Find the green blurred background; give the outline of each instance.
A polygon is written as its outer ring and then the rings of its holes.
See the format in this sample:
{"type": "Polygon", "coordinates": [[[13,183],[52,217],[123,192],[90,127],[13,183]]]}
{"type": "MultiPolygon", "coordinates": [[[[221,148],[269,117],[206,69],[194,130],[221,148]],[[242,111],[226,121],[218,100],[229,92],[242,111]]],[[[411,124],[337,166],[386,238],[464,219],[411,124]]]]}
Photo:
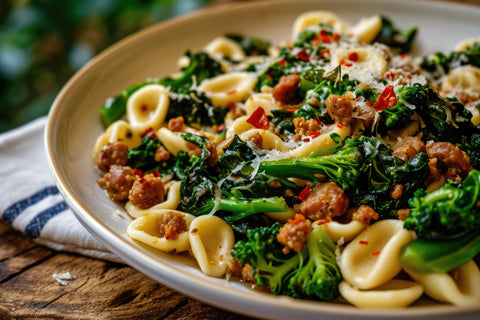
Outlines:
{"type": "Polygon", "coordinates": [[[202,0],[31,0],[0,0],[0,132],[4,132],[48,113],[50,107],[56,95],[66,81],[80,68],[96,54],[115,42],[140,29],[159,21],[175,16],[187,13],[210,4],[226,1],[202,0]]]}

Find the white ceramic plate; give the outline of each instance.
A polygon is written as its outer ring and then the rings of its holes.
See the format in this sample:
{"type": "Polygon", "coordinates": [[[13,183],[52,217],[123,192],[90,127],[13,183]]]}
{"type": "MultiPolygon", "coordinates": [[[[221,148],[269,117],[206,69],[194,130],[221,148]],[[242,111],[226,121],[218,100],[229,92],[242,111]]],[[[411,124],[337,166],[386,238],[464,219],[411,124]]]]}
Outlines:
{"type": "Polygon", "coordinates": [[[256,317],[280,319],[356,319],[428,317],[437,319],[448,317],[478,318],[480,307],[466,309],[436,304],[428,300],[404,310],[360,310],[348,305],[295,300],[251,291],[241,284],[208,277],[202,274],[192,259],[153,252],[133,242],[126,236],[125,231],[130,220],[123,210],[108,199],[95,181],[99,177],[92,160],[92,149],[96,138],[102,131],[97,111],[106,98],[115,95],[128,86],[142,81],[149,77],[162,77],[176,71],[176,61],[188,48],[195,52],[216,36],[231,32],[266,38],[276,41],[290,38],[292,24],[296,16],[308,10],[331,10],[352,24],[363,17],[375,14],[383,14],[391,18],[396,25],[403,28],[415,24],[419,27],[416,52],[429,53],[437,51],[449,51],[459,40],[480,35],[480,9],[436,2],[390,1],[325,1],[288,1],[254,2],[218,7],[156,25],[127,38],[101,54],[75,75],[62,90],[52,107],[46,132],[47,151],[52,171],[58,186],[80,221],[95,237],[130,265],[154,279],[179,291],[210,304],[239,313],[256,317]],[[120,210],[122,215],[113,214],[115,210],[120,210]]]}

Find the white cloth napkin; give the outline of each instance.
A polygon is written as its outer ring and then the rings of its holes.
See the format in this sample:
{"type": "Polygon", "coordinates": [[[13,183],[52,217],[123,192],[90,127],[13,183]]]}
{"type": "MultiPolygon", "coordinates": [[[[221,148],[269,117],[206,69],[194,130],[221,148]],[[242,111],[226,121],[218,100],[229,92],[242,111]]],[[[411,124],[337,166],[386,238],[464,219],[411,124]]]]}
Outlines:
{"type": "Polygon", "coordinates": [[[0,134],[0,217],[3,221],[24,234],[35,242],[55,250],[77,253],[88,256],[118,262],[122,261],[102,245],[79,223],[59,192],[50,173],[47,162],[44,139],[44,131],[47,118],[43,117],[8,132],[0,134]]]}

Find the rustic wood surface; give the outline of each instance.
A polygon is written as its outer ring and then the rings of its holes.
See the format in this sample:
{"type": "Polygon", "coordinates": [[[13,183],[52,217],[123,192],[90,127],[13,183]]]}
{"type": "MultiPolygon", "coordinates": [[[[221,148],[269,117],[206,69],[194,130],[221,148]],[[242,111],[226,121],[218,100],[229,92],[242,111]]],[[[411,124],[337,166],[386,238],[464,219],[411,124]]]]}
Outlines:
{"type": "MultiPolygon", "coordinates": [[[[0,222],[0,319],[122,319],[223,319],[240,320],[249,318],[222,310],[200,302],[162,285],[128,266],[67,253],[53,251],[32,242],[0,222]],[[53,274],[69,272],[75,279],[67,281],[67,285],[62,285],[54,279],[53,274]]],[[[480,5],[480,0],[458,0],[453,2],[467,4],[480,5]]],[[[231,0],[216,0],[217,3],[233,2],[231,0]]]]}
{"type": "Polygon", "coordinates": [[[2,226],[0,232],[0,319],[136,319],[215,319],[244,320],[249,318],[218,309],[190,298],[158,283],[128,266],[67,253],[56,252],[31,242],[18,232],[2,226]],[[76,279],[67,281],[67,285],[62,285],[54,279],[53,274],[70,272],[76,279]]]}

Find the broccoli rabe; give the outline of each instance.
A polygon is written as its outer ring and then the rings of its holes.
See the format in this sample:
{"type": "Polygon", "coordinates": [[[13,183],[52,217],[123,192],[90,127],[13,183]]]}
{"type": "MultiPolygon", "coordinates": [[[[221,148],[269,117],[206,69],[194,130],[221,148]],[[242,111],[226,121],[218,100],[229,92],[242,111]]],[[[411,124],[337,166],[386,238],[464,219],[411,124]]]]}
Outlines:
{"type": "Polygon", "coordinates": [[[384,44],[395,50],[397,50],[401,53],[405,53],[410,52],[417,32],[417,26],[411,26],[403,30],[398,30],[388,18],[382,16],[382,25],[380,31],[374,40],[374,42],[379,42],[384,44]]]}
{"type": "Polygon", "coordinates": [[[416,189],[425,187],[425,181],[429,171],[428,166],[429,158],[425,152],[421,152],[406,162],[392,155],[392,150],[376,138],[363,136],[359,138],[346,137],[343,146],[337,146],[331,154],[319,156],[324,150],[307,157],[281,159],[274,161],[263,161],[258,170],[270,176],[285,178],[292,177],[317,182],[325,180],[336,182],[347,194],[352,202],[358,206],[364,204],[368,205],[380,214],[381,218],[390,218],[395,216],[395,211],[406,206],[409,198],[416,189]],[[399,199],[391,199],[390,191],[394,183],[404,185],[404,191],[399,199]]]}
{"type": "Polygon", "coordinates": [[[440,188],[430,193],[422,189],[418,190],[409,202],[412,208],[409,216],[404,222],[404,228],[416,232],[418,239],[406,245],[402,250],[400,256],[401,263],[405,268],[419,272],[447,272],[467,262],[476,256],[480,251],[480,171],[473,169],[462,183],[457,183],[450,180],[440,188]]]}
{"type": "Polygon", "coordinates": [[[285,255],[282,251],[282,246],[276,238],[281,226],[278,222],[270,226],[256,228],[248,230],[248,239],[236,242],[231,255],[243,265],[247,264],[251,267],[256,286],[267,288],[274,294],[314,300],[330,301],[339,297],[338,286],[342,278],[334,253],[335,245],[325,235],[322,227],[316,228],[308,235],[306,247],[299,253],[291,252],[285,255]]]}
{"type": "Polygon", "coordinates": [[[439,240],[458,238],[472,231],[480,229],[480,171],[474,169],[470,172],[463,182],[459,183],[449,180],[440,188],[430,193],[422,189],[417,190],[414,195],[409,201],[411,208],[410,215],[404,222],[404,228],[415,231],[420,239],[439,240]]]}
{"type": "Polygon", "coordinates": [[[99,110],[100,118],[103,126],[107,127],[114,122],[122,117],[126,112],[126,107],[128,99],[134,92],[143,87],[150,84],[159,84],[169,88],[170,94],[170,102],[173,106],[169,108],[169,117],[180,115],[184,115],[188,123],[196,123],[203,120],[208,125],[222,123],[225,112],[222,108],[214,108],[208,99],[193,91],[192,88],[193,83],[199,83],[205,79],[210,78],[222,73],[221,67],[219,63],[209,57],[206,53],[202,52],[192,55],[188,51],[186,55],[189,59],[189,65],[182,69],[182,75],[177,78],[166,77],[162,79],[152,80],[147,81],[131,86],[115,96],[108,99],[99,110]],[[192,94],[197,95],[192,98],[192,94]],[[175,112],[170,110],[179,110],[175,112]]]}

